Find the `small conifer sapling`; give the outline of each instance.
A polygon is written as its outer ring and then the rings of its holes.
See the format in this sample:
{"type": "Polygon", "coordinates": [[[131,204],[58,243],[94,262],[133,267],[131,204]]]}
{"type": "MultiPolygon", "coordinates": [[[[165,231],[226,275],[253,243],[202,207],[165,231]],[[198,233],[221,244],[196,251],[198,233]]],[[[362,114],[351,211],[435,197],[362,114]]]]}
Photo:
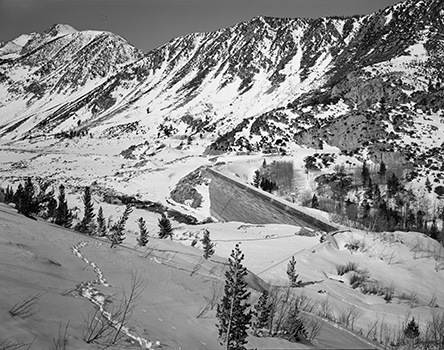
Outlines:
{"type": "Polygon", "coordinates": [[[96,230],[94,219],[95,216],[94,211],[92,200],[90,187],[86,186],[84,190],[83,200],[84,208],[84,216],[80,224],[76,227],[78,231],[88,235],[94,235],[96,230]]]}
{"type": "Polygon", "coordinates": [[[164,213],[162,213],[162,215],[158,222],[159,232],[159,237],[163,239],[166,238],[170,237],[172,239],[173,230],[171,224],[170,220],[168,219],[164,213]]]}
{"type": "Polygon", "coordinates": [[[123,243],[123,241],[125,238],[125,234],[124,230],[126,222],[128,219],[132,211],[132,208],[130,204],[127,204],[123,214],[122,215],[119,220],[111,229],[110,235],[108,236],[111,242],[111,248],[112,248],[123,243]]]}
{"type": "Polygon", "coordinates": [[[301,281],[299,280],[298,282],[298,274],[296,274],[296,270],[295,267],[297,262],[296,261],[293,255],[292,257],[288,263],[287,266],[287,270],[286,272],[290,282],[290,287],[298,287],[301,285],[301,281]]]}
{"type": "Polygon", "coordinates": [[[56,211],[55,223],[58,225],[68,228],[71,227],[72,223],[72,214],[70,210],[68,209],[68,205],[65,196],[65,188],[63,184],[62,183],[59,187],[58,205],[56,211]]]}
{"type": "Polygon", "coordinates": [[[208,229],[205,229],[203,233],[202,243],[203,245],[203,252],[204,250],[203,256],[205,259],[209,259],[215,252],[215,244],[211,242],[210,235],[210,233],[208,229]]]}
{"type": "Polygon", "coordinates": [[[97,218],[97,234],[99,237],[103,237],[107,235],[107,227],[105,219],[103,212],[103,208],[101,206],[98,211],[97,218]]]}
{"type": "Polygon", "coordinates": [[[418,338],[420,334],[418,323],[416,322],[414,318],[411,318],[413,319],[409,322],[404,330],[404,333],[405,337],[409,339],[412,344],[411,346],[413,347],[413,345],[418,338]]]}
{"type": "Polygon", "coordinates": [[[145,220],[141,217],[137,220],[137,221],[139,229],[139,236],[137,239],[138,245],[142,247],[142,246],[146,246],[149,240],[148,239],[148,233],[145,220]]]}

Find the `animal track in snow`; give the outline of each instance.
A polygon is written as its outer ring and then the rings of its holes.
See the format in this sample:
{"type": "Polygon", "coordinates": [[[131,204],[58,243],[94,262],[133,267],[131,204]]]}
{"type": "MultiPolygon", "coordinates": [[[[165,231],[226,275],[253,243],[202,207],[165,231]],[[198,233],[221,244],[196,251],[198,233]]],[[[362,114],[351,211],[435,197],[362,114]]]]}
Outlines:
{"type": "MultiPolygon", "coordinates": [[[[111,286],[104,277],[103,273],[100,269],[94,262],[89,260],[82,255],[81,250],[83,248],[90,245],[94,245],[98,247],[102,247],[102,243],[93,241],[81,241],[71,248],[71,250],[77,257],[81,259],[87,264],[91,266],[96,274],[97,279],[90,281],[86,281],[82,282],[77,285],[77,290],[81,296],[86,298],[99,308],[101,314],[111,323],[114,328],[120,328],[120,322],[113,319],[113,316],[110,312],[106,311],[104,307],[106,299],[104,294],[97,290],[93,285],[102,285],[106,287],[111,287],[111,286]]],[[[128,327],[123,326],[120,331],[126,335],[126,336],[138,342],[142,349],[154,349],[161,345],[157,340],[155,343],[131,333],[128,327]]]]}

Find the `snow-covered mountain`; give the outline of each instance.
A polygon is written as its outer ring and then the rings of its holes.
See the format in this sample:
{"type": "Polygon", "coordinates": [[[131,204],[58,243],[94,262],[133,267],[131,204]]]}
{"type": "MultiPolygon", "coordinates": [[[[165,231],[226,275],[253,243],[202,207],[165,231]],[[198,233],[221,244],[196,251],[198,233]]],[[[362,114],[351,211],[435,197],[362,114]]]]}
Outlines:
{"type": "Polygon", "coordinates": [[[151,140],[166,138],[177,141],[199,139],[204,150],[209,154],[235,150],[287,151],[291,144],[300,144],[318,148],[326,143],[347,152],[370,155],[375,159],[384,154],[399,154],[400,159],[419,161],[419,165],[442,172],[444,121],[443,91],[444,5],[440,0],[409,0],[366,16],[299,19],[261,17],[210,33],[198,33],[177,38],[148,53],[142,53],[120,37],[107,32],[77,31],[68,25],[56,25],[45,33],[24,35],[0,47],[0,139],[15,140],[40,137],[89,134],[93,138],[133,137],[138,133],[151,140]]]}

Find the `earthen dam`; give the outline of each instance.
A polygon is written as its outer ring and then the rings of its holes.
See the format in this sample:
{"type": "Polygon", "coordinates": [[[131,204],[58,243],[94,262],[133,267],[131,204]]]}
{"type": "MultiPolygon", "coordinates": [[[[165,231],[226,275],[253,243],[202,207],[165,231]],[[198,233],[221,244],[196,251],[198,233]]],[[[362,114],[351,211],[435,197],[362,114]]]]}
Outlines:
{"type": "Polygon", "coordinates": [[[211,204],[210,208],[212,216],[221,221],[236,221],[254,224],[285,224],[294,225],[320,231],[331,232],[338,230],[338,228],[320,219],[298,209],[293,205],[280,198],[276,197],[253,186],[239,182],[235,178],[231,177],[211,168],[206,168],[204,177],[211,180],[209,186],[210,198],[211,204]]]}

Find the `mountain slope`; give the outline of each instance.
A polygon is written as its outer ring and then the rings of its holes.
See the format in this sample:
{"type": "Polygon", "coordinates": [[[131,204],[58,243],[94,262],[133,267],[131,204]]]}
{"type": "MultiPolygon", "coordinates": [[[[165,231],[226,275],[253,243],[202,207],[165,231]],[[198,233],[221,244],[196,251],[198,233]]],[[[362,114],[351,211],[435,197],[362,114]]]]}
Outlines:
{"type": "MultiPolygon", "coordinates": [[[[32,110],[38,111],[41,123],[50,115],[49,121],[56,119],[55,127],[72,113],[89,114],[88,119],[110,118],[113,114],[110,110],[114,103],[140,116],[150,105],[157,116],[165,117],[166,113],[176,115],[190,113],[195,116],[210,115],[214,123],[230,117],[238,121],[288,104],[305,92],[311,93],[326,83],[332,84],[351,71],[398,57],[410,46],[422,38],[426,30],[435,40],[443,28],[438,1],[426,3],[408,2],[368,16],[344,18],[298,19],[278,19],[262,17],[211,33],[193,34],[176,39],[153,51],[137,62],[142,54],[111,33],[69,31],[63,26],[55,27],[42,35],[33,35],[20,53],[11,58],[7,55],[1,61],[3,86],[10,96],[3,99],[3,106],[15,100],[27,99],[25,115],[31,116],[32,110]],[[41,102],[42,98],[63,92],[71,104],[54,112],[41,102]],[[96,89],[88,88],[82,89],[82,100],[76,92],[93,80],[96,89]],[[25,83],[17,71],[26,72],[29,77],[25,83]],[[413,26],[411,20],[422,24],[413,26]],[[47,111],[41,111],[43,104],[47,111]]],[[[27,128],[35,133],[42,128],[42,123],[37,128],[34,123],[27,128]]],[[[9,115],[8,129],[3,121],[3,130],[12,131],[9,115]]],[[[336,89],[333,97],[345,93],[336,89]]],[[[22,116],[25,107],[14,114],[22,116]]],[[[3,115],[10,108],[2,108],[3,115]]]]}
{"type": "Polygon", "coordinates": [[[27,140],[50,142],[56,149],[73,137],[77,149],[81,144],[88,153],[90,143],[108,142],[118,153],[145,162],[165,145],[175,148],[193,150],[194,154],[216,154],[233,151],[291,152],[296,144],[318,149],[328,144],[360,159],[369,157],[375,162],[385,159],[395,159],[416,167],[417,174],[430,176],[437,187],[443,180],[444,111],[443,100],[444,5],[440,0],[418,1],[409,0],[366,16],[299,19],[261,17],[210,33],[197,33],[177,38],[148,53],[142,53],[117,36],[108,32],[77,31],[67,25],[57,25],[45,33],[24,35],[0,47],[0,139],[5,142],[27,140]],[[78,140],[87,134],[92,142],[78,140]]]}

